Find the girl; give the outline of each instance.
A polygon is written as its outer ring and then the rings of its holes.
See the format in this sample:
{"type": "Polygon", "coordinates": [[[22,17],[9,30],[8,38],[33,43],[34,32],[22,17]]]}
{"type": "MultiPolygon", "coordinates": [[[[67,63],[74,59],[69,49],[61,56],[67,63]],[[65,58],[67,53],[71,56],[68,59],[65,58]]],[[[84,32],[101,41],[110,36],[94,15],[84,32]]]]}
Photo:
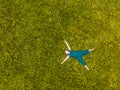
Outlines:
{"type": "Polygon", "coordinates": [[[68,50],[65,50],[65,53],[67,56],[63,61],[61,64],[62,64],[70,57],[76,58],[85,68],[87,68],[88,71],[89,69],[86,64],[87,63],[83,60],[83,56],[89,54],[92,50],[93,52],[94,48],[93,49],[85,50],[71,50],[71,49],[67,42],[64,40],[64,41],[66,44],[68,48],[68,50]]]}

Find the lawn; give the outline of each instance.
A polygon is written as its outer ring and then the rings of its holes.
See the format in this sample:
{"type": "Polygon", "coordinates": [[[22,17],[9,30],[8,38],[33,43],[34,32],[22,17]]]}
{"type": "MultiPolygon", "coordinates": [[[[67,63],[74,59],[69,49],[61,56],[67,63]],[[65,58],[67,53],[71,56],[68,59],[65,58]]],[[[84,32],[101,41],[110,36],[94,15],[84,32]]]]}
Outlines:
{"type": "Polygon", "coordinates": [[[0,0],[0,90],[119,90],[120,88],[120,27],[120,0],[0,0]],[[64,50],[68,48],[65,46],[64,40],[68,41],[69,44],[73,50],[82,50],[94,48],[96,50],[85,57],[83,57],[91,71],[87,71],[85,67],[83,67],[75,58],[71,58],[62,65],[60,64],[65,57],[64,50]]]}

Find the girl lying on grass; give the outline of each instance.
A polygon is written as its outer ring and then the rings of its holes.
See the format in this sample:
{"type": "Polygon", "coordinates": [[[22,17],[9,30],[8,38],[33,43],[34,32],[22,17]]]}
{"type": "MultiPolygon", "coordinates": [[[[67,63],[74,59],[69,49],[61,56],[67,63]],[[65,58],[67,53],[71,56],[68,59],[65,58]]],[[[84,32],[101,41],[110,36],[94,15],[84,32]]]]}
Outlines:
{"type": "Polygon", "coordinates": [[[66,44],[68,48],[68,50],[65,50],[65,53],[67,56],[63,61],[61,64],[62,64],[70,57],[76,58],[83,66],[87,68],[87,70],[89,70],[88,66],[87,66],[85,61],[83,60],[83,56],[86,55],[88,55],[92,50],[93,52],[94,48],[93,49],[85,50],[71,50],[71,49],[67,42],[64,40],[64,41],[66,44]]]}

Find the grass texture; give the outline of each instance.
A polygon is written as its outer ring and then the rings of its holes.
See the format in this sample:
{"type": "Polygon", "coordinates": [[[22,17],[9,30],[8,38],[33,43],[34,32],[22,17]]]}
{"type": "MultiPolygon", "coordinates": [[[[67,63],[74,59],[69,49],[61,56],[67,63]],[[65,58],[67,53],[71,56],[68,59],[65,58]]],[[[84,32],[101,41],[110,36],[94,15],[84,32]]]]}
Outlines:
{"type": "Polygon", "coordinates": [[[120,27],[120,0],[0,0],[0,90],[119,90],[120,88],[120,27]],[[60,65],[65,56],[64,51],[67,48],[64,42],[64,40],[68,41],[72,49],[77,50],[82,50],[86,49],[95,48],[95,51],[90,53],[89,55],[84,58],[87,64],[90,69],[88,72],[77,60],[72,58],[67,61],[62,65],[60,65]]]}

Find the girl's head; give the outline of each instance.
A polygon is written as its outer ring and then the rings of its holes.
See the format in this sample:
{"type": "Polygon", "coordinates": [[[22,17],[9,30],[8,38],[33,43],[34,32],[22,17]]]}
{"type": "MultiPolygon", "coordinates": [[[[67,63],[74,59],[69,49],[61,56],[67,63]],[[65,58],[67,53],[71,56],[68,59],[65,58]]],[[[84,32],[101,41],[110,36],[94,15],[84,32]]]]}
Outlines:
{"type": "Polygon", "coordinates": [[[65,50],[65,54],[68,55],[70,54],[69,50],[65,50]]]}

